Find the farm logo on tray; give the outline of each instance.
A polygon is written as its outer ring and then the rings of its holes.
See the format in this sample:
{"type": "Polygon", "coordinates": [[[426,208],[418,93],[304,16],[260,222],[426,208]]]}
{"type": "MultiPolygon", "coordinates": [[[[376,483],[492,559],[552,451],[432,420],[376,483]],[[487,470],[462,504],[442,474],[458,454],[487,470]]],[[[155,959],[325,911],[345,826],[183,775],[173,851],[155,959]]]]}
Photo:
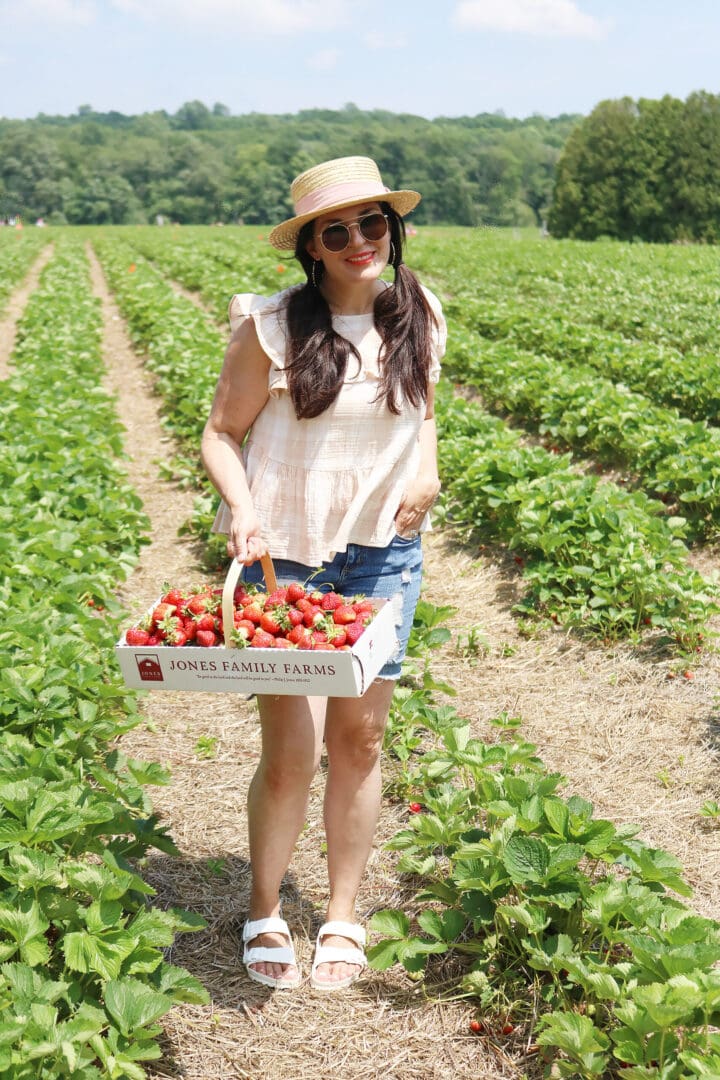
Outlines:
{"type": "Polygon", "coordinates": [[[141,681],[150,681],[155,682],[164,681],[162,669],[157,654],[137,654],[135,657],[141,681]]]}

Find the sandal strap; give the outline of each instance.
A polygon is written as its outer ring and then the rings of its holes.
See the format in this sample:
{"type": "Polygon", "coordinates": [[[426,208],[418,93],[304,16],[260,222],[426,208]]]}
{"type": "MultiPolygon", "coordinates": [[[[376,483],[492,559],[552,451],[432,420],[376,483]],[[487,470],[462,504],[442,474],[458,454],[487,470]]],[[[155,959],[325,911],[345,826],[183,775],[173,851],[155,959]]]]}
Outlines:
{"type": "Polygon", "coordinates": [[[246,945],[243,955],[243,964],[248,965],[263,962],[290,965],[296,966],[296,962],[295,953],[293,948],[280,946],[276,947],[255,946],[248,948],[246,945]]]}
{"type": "Polygon", "coordinates": [[[317,946],[321,947],[322,938],[332,935],[342,936],[352,941],[361,948],[364,948],[366,941],[366,934],[365,930],[361,925],[338,920],[331,920],[321,926],[317,938],[317,946]]]}
{"type": "Polygon", "coordinates": [[[315,972],[319,965],[326,963],[339,962],[344,962],[351,965],[357,965],[364,968],[367,964],[367,960],[364,953],[358,949],[319,945],[316,949],[312,967],[312,971],[315,972]]]}
{"type": "Polygon", "coordinates": [[[286,921],[278,917],[270,917],[254,920],[247,920],[243,926],[242,937],[244,943],[264,933],[279,933],[290,939],[291,937],[290,931],[286,921]]]}

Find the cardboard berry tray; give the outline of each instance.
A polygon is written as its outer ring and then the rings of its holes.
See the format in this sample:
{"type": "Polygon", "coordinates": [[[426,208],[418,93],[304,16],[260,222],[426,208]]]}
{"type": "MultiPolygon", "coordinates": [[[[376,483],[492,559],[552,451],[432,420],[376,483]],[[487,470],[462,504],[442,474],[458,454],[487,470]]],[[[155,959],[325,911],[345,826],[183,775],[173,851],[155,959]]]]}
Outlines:
{"type": "MultiPolygon", "coordinates": [[[[114,649],[126,685],[132,688],[154,690],[253,693],[355,697],[363,695],[397,645],[392,602],[378,600],[376,614],[349,651],[326,651],[307,649],[237,648],[224,644],[208,647],[185,645],[179,648],[168,645],[138,647],[126,644],[124,633],[114,649]]],[[[226,576],[222,598],[223,627],[232,627],[234,593],[243,566],[233,560],[226,576]]],[[[266,585],[271,593],[277,585],[271,558],[267,555],[262,561],[266,585]]]]}

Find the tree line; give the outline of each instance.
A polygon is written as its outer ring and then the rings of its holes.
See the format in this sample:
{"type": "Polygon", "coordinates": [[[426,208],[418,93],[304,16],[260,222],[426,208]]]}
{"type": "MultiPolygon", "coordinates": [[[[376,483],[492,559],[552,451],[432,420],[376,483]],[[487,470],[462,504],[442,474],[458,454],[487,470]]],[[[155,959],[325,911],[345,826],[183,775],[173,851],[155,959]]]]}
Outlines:
{"type": "Polygon", "coordinates": [[[720,237],[720,96],[698,91],[682,101],[667,95],[660,100],[605,100],[572,129],[557,165],[557,175],[548,222],[552,235],[588,239],[605,236],[626,240],[638,239],[653,242],[694,241],[717,243],[720,237]]]}
{"type": "Polygon", "coordinates": [[[188,224],[235,223],[268,224],[290,216],[289,185],[294,175],[324,159],[363,153],[377,159],[388,186],[417,188],[424,196],[412,219],[417,224],[520,226],[543,224],[549,212],[558,160],[566,141],[582,118],[572,115],[511,119],[500,113],[432,120],[379,110],[364,111],[351,104],[340,110],[311,109],[285,115],[232,115],[226,106],[191,101],[172,114],[162,111],[130,116],[117,112],[100,113],[85,105],[71,116],[40,115],[28,120],[0,119],[0,220],[20,217],[29,222],[40,218],[50,224],[132,224],[163,220],[188,224]]]}

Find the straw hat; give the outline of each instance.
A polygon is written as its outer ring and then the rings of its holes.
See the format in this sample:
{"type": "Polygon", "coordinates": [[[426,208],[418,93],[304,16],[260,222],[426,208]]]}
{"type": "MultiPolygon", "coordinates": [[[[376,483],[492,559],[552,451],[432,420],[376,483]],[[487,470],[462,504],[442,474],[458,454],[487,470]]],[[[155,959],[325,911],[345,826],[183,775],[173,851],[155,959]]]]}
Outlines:
{"type": "Polygon", "coordinates": [[[304,224],[321,215],[346,207],[370,201],[385,201],[401,216],[407,215],[421,200],[420,193],[410,190],[390,190],[383,183],[377,164],[368,157],[353,156],[335,159],[319,164],[297,176],[291,184],[291,195],[296,215],[274,227],[267,238],[276,249],[294,249],[300,229],[304,224]]]}

